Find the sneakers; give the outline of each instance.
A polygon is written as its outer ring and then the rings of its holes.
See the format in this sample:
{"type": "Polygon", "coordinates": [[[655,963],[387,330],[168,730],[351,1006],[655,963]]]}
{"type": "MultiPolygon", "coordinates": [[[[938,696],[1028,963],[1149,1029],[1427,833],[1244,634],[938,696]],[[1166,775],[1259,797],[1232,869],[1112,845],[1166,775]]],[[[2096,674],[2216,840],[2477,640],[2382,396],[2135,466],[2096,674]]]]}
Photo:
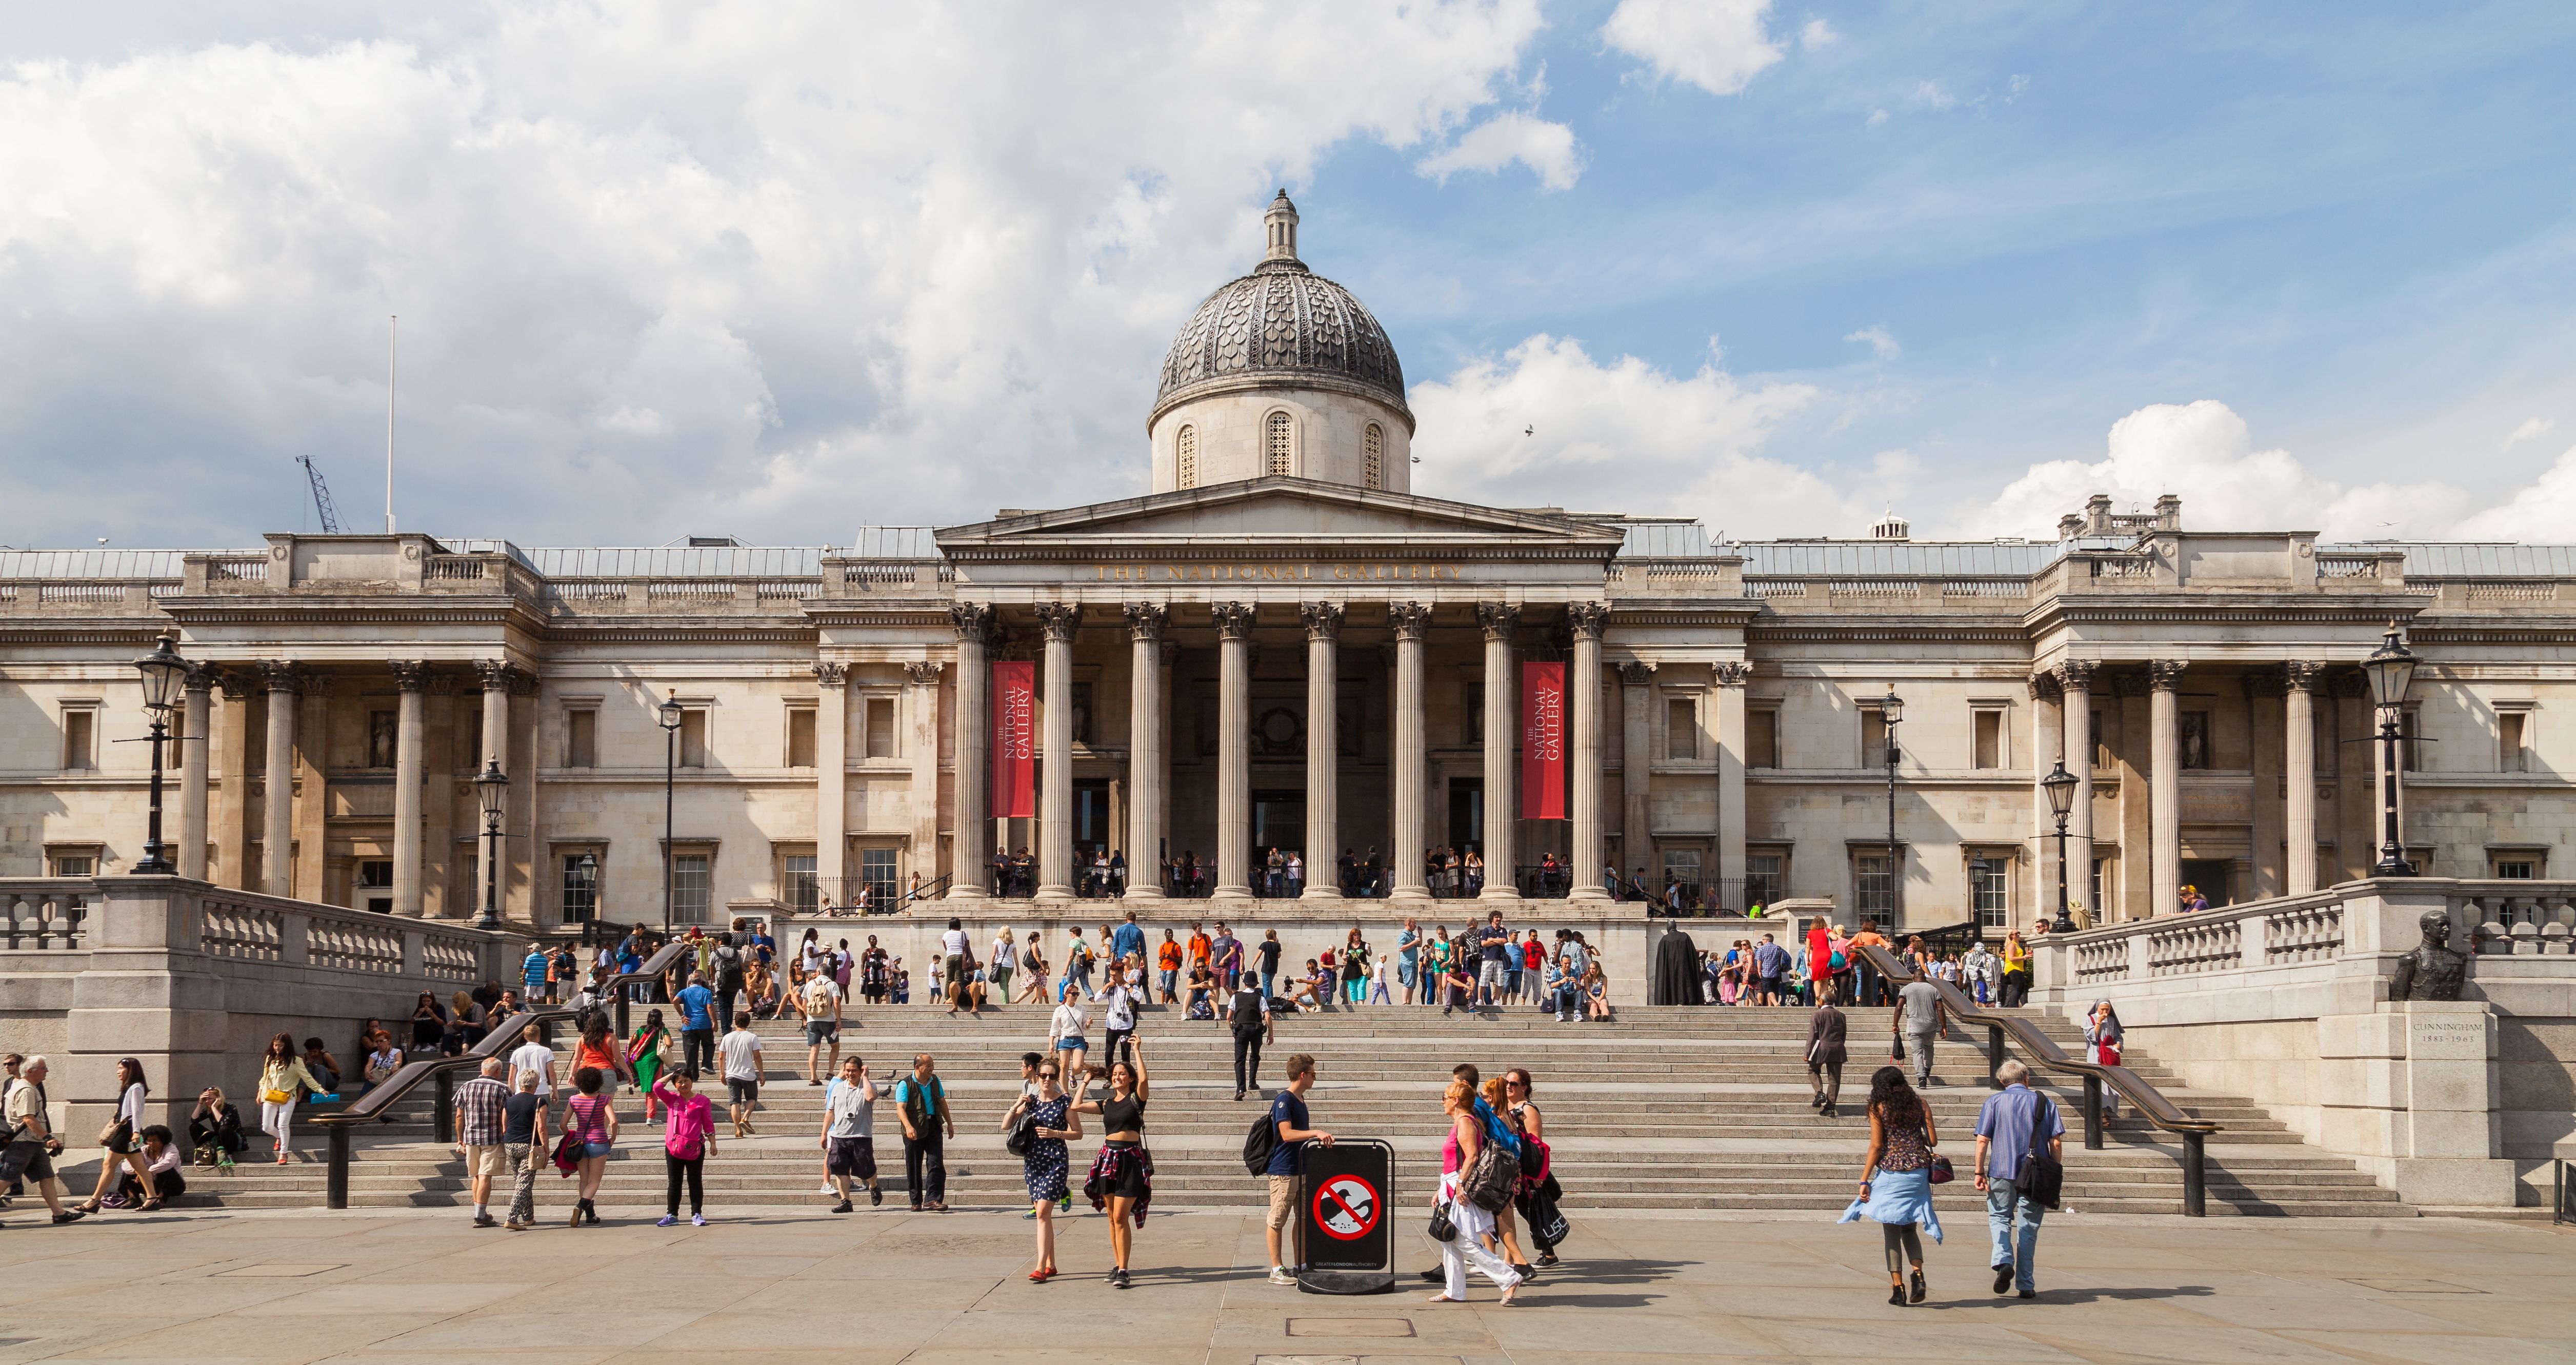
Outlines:
{"type": "Polygon", "coordinates": [[[847,1214],[854,1211],[854,1204],[845,1198],[832,1207],[831,1212],[838,1214],[847,1214]]]}
{"type": "Polygon", "coordinates": [[[657,1220],[656,1226],[666,1228],[675,1226],[678,1220],[675,1215],[666,1214],[657,1220]]]}
{"type": "Polygon", "coordinates": [[[870,1202],[872,1207],[881,1206],[883,1201],[883,1193],[881,1188],[871,1187],[869,1191],[870,1202]]]}
{"type": "Polygon", "coordinates": [[[1268,1273],[1267,1282],[1273,1285],[1294,1287],[1298,1282],[1296,1276],[1284,1267],[1273,1265],[1268,1273]]]}
{"type": "Polygon", "coordinates": [[[472,1222],[473,1226],[479,1229],[496,1227],[500,1224],[486,1212],[475,1216],[472,1222]]]}
{"type": "Polygon", "coordinates": [[[1112,1286],[1119,1289],[1126,1289],[1133,1286],[1127,1270],[1122,1267],[1113,1270],[1110,1277],[1112,1286]]]}
{"type": "Polygon", "coordinates": [[[692,1225],[696,1227],[703,1227],[707,1225],[707,1220],[702,1213],[693,1213],[691,1219],[692,1225]]]}

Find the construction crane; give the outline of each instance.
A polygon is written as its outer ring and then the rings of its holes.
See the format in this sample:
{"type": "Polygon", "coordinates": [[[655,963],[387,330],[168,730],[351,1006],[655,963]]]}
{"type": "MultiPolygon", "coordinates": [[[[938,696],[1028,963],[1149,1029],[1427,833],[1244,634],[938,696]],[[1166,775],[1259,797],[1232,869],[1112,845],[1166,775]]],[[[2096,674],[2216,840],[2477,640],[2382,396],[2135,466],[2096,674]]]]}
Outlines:
{"type": "Polygon", "coordinates": [[[331,495],[323,478],[311,457],[299,456],[295,460],[305,471],[322,532],[326,534],[341,534],[342,530],[331,495]]]}

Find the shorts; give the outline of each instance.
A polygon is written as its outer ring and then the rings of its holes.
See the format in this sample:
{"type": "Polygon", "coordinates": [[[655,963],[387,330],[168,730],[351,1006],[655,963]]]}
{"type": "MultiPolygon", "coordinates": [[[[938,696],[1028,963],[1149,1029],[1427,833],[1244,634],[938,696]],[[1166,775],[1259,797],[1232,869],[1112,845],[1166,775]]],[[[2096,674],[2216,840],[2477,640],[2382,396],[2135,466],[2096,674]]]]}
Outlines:
{"type": "Polygon", "coordinates": [[[21,1179],[25,1182],[37,1184],[58,1178],[49,1153],[42,1150],[39,1143],[39,1150],[31,1156],[21,1174],[21,1179]]]}
{"type": "Polygon", "coordinates": [[[1055,1050],[1087,1052],[1087,1040],[1080,1036],[1068,1036],[1058,1040],[1055,1045],[1055,1050]]]}
{"type": "Polygon", "coordinates": [[[750,1104],[757,1101],[759,1090],[759,1082],[754,1080],[744,1080],[728,1078],[726,1082],[731,1104],[750,1104]]]}
{"type": "Polygon", "coordinates": [[[863,1180],[876,1179],[877,1167],[872,1147],[872,1139],[868,1137],[834,1137],[829,1140],[826,1157],[826,1169],[829,1174],[863,1180]]]}
{"type": "Polygon", "coordinates": [[[500,1176],[506,1172],[505,1148],[500,1144],[488,1145],[474,1145],[465,1147],[467,1174],[470,1178],[491,1178],[500,1176]]]}
{"type": "Polygon", "coordinates": [[[1301,1182],[1298,1176],[1273,1174],[1268,1176],[1269,1203],[1266,1226],[1274,1230],[1286,1229],[1295,1217],[1301,1182]]]}
{"type": "Polygon", "coordinates": [[[589,1141],[584,1143],[583,1154],[585,1158],[603,1158],[611,1155],[614,1146],[608,1141],[589,1141]]]}
{"type": "Polygon", "coordinates": [[[1131,1199],[1146,1199],[1150,1193],[1150,1182],[1142,1160],[1125,1163],[1122,1175],[1108,1182],[1106,1195],[1131,1199]]]}
{"type": "Polygon", "coordinates": [[[828,1041],[837,1041],[839,1022],[824,1020],[808,1020],[805,1026],[805,1037],[809,1046],[816,1046],[828,1041]]]}
{"type": "Polygon", "coordinates": [[[1758,978],[1757,985],[1757,990],[1764,993],[1777,995],[1783,991],[1783,978],[1779,976],[1763,976],[1758,978]]]}

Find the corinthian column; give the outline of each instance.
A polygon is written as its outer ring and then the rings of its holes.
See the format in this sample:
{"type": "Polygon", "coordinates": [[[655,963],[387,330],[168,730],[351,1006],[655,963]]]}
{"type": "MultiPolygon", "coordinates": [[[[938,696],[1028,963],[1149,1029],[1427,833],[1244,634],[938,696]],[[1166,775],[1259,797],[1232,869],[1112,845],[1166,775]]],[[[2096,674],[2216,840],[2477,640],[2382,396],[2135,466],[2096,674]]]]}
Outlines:
{"type": "Polygon", "coordinates": [[[261,890],[273,896],[292,896],[293,806],[297,672],[292,663],[276,662],[261,665],[266,691],[266,737],[263,777],[263,852],[261,890]]]}
{"type": "MultiPolygon", "coordinates": [[[[208,806],[211,691],[215,683],[215,671],[203,665],[192,666],[185,681],[179,756],[180,776],[177,866],[182,877],[203,880],[207,872],[208,806]]],[[[228,774],[228,781],[240,782],[239,774],[228,774]]]]}
{"type": "Polygon", "coordinates": [[[2177,690],[2186,664],[2179,661],[2155,661],[2150,664],[2150,734],[2152,750],[2150,785],[2151,893],[2149,916],[2168,915],[2178,911],[2180,880],[2179,818],[2179,727],[2177,690]]]}
{"type": "Polygon", "coordinates": [[[1734,879],[1739,890],[1733,909],[1748,910],[1752,907],[1743,892],[1747,869],[1746,843],[1748,824],[1746,776],[1747,686],[1751,671],[1749,663],[1721,662],[1713,666],[1718,714],[1718,798],[1719,804],[1717,857],[1722,890],[1725,879],[1734,879]]]}
{"type": "Polygon", "coordinates": [[[955,823],[952,844],[954,877],[947,896],[952,899],[979,899],[987,896],[992,830],[990,811],[990,676],[987,647],[993,616],[990,605],[961,602],[950,607],[957,643],[958,676],[955,727],[955,823]]]}
{"type": "Polygon", "coordinates": [[[1217,898],[1250,899],[1249,868],[1249,643],[1256,612],[1249,603],[1221,602],[1211,605],[1220,636],[1218,852],[1217,898]]]}
{"type": "Polygon", "coordinates": [[[2065,855],[2071,864],[2067,871],[2073,899],[2083,903],[2092,924],[2107,923],[2107,907],[2094,903],[2091,889],[2094,825],[2094,747],[2089,689],[2097,667],[2090,661],[2071,661],[2060,664],[2056,672],[2063,698],[2064,758],[2077,783],[2074,794],[2065,855]]]}
{"type": "Polygon", "coordinates": [[[1163,636],[1168,623],[1168,607],[1159,603],[1130,602],[1123,607],[1131,634],[1131,675],[1129,767],[1127,900],[1156,902],[1165,898],[1159,862],[1166,795],[1163,784],[1163,685],[1161,673],[1163,636]]]}
{"type": "Polygon", "coordinates": [[[1305,895],[1308,899],[1335,898],[1339,896],[1339,880],[1333,873],[1339,838],[1337,787],[1338,770],[1337,645],[1345,608],[1336,602],[1314,602],[1300,605],[1308,639],[1305,895]]]}
{"type": "Polygon", "coordinates": [[[1045,901],[1067,901],[1075,898],[1071,880],[1072,846],[1072,646],[1080,619],[1080,606],[1073,603],[1041,603],[1035,608],[1044,630],[1044,719],[1041,734],[1039,883],[1035,898],[1045,901]]]}
{"type": "Polygon", "coordinates": [[[820,659],[811,665],[819,688],[815,729],[815,791],[816,881],[821,893],[837,905],[845,905],[852,898],[846,870],[847,722],[847,664],[820,659]]]}
{"type": "Polygon", "coordinates": [[[2063,690],[2054,674],[2042,673],[2030,677],[2028,685],[2033,701],[2032,795],[2033,895],[2027,904],[2050,916],[2054,916],[2055,828],[2052,807],[2045,782],[2064,755],[2063,690]]]}
{"type": "Polygon", "coordinates": [[[1509,603],[1478,603],[1477,616],[1484,635],[1484,756],[1482,852],[1486,870],[1481,899],[1519,900],[1515,867],[1515,819],[1513,745],[1518,702],[1511,637],[1521,608],[1509,603]]]}
{"type": "Polygon", "coordinates": [[[1568,605],[1568,615],[1573,634],[1572,705],[1571,861],[1570,900],[1603,902],[1610,897],[1602,876],[1603,836],[1601,776],[1603,760],[1601,689],[1601,642],[1609,610],[1600,603],[1583,602],[1568,605]]]}
{"type": "Polygon", "coordinates": [[[1395,685],[1393,703],[1392,787],[1393,827],[1390,833],[1391,887],[1394,898],[1427,902],[1429,898],[1424,862],[1425,793],[1427,761],[1424,704],[1424,645],[1431,617],[1430,606],[1409,601],[1390,604],[1389,613],[1395,637],[1395,685]]]}
{"type": "Polygon", "coordinates": [[[1649,711],[1655,663],[1632,659],[1619,665],[1623,714],[1623,850],[1632,876],[1656,855],[1649,820],[1651,782],[1649,711]]]}
{"type": "Polygon", "coordinates": [[[2304,895],[2316,890],[2317,810],[2314,725],[2314,697],[2322,666],[2312,662],[2293,661],[2285,664],[2285,748],[2284,779],[2286,787],[2286,895],[2304,895]]]}
{"type": "Polygon", "coordinates": [[[391,666],[398,690],[393,843],[392,908],[397,916],[419,917],[423,910],[423,730],[427,666],[419,662],[395,662],[391,666]]]}

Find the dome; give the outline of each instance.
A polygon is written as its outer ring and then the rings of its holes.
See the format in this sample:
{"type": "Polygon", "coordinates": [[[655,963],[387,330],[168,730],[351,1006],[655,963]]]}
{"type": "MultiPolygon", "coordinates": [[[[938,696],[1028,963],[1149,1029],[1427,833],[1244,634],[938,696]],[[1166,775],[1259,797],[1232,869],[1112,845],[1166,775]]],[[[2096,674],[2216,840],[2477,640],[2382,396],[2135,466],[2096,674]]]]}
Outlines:
{"type": "Polygon", "coordinates": [[[1168,351],[1149,425],[1173,405],[1210,392],[1282,382],[1331,388],[1352,387],[1383,399],[1409,418],[1400,364],[1390,340],[1376,319],[1346,288],[1312,273],[1295,255],[1295,210],[1282,190],[1268,212],[1269,254],[1253,271],[1218,288],[1199,305],[1168,351]]]}

